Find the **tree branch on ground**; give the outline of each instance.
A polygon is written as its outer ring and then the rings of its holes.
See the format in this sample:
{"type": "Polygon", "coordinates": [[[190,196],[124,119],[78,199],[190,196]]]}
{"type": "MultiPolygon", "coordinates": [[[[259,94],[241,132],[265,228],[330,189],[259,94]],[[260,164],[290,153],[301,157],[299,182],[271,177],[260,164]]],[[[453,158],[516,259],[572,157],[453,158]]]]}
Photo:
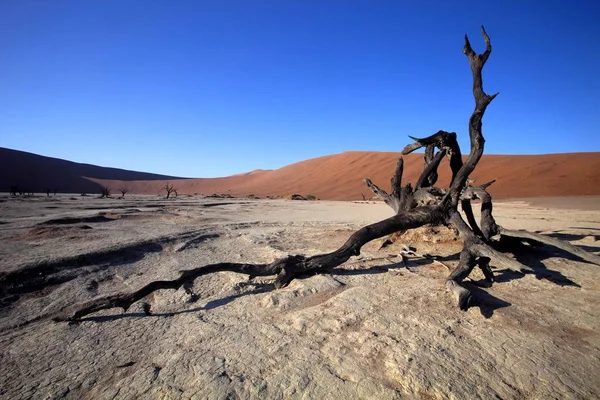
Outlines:
{"type": "MultiPolygon", "coordinates": [[[[120,293],[98,298],[68,308],[55,317],[56,321],[70,320],[74,321],[100,310],[121,307],[126,311],[135,302],[159,289],[191,288],[190,282],[200,276],[221,271],[230,271],[247,274],[251,277],[275,275],[275,288],[285,287],[296,277],[309,273],[328,272],[344,263],[353,256],[358,256],[363,245],[373,240],[398,232],[417,228],[427,224],[453,226],[464,243],[458,266],[451,272],[446,281],[447,290],[455,297],[458,306],[464,310],[477,303],[469,290],[462,282],[476,266],[481,269],[489,285],[493,282],[494,276],[490,266],[510,269],[521,273],[532,272],[531,268],[497,250],[504,243],[512,243],[516,240],[552,245],[590,262],[600,265],[600,257],[564,242],[538,234],[504,229],[493,219],[491,197],[486,189],[492,182],[475,187],[469,178],[482,156],[485,142],[482,132],[482,118],[488,106],[497,95],[489,95],[484,92],[482,82],[482,70],[491,53],[490,39],[482,26],[482,33],[486,46],[485,53],[477,55],[473,50],[466,35],[463,52],[467,57],[472,72],[475,107],[469,121],[470,152],[464,163],[455,132],[440,131],[423,139],[412,138],[415,142],[403,148],[403,156],[425,146],[424,167],[413,189],[410,183],[402,186],[403,158],[399,158],[396,169],[391,179],[391,193],[389,194],[369,180],[365,180],[368,187],[394,210],[395,215],[376,223],[363,227],[350,236],[340,248],[329,253],[311,256],[293,255],[264,264],[219,263],[182,271],[178,279],[153,282],[131,293],[120,293]],[[443,157],[448,157],[452,175],[449,188],[436,188],[437,170],[443,157]],[[480,229],[475,219],[470,202],[475,199],[481,200],[480,229]],[[459,202],[467,220],[467,224],[458,208],[459,202]]],[[[167,190],[167,198],[174,188],[168,183],[163,189],[167,190]]]]}

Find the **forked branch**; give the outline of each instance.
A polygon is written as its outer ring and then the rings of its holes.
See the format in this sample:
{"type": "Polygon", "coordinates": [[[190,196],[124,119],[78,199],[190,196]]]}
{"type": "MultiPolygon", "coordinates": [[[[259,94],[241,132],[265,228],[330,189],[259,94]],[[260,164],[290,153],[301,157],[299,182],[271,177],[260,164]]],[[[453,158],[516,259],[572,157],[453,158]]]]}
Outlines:
{"type": "Polygon", "coordinates": [[[467,57],[469,61],[473,77],[473,93],[475,101],[475,108],[469,120],[470,152],[466,161],[460,169],[451,183],[449,195],[453,205],[457,205],[459,200],[460,193],[464,187],[469,176],[473,171],[478,163],[483,153],[485,140],[482,134],[482,119],[487,107],[498,94],[488,95],[483,91],[482,70],[490,54],[492,49],[489,37],[482,25],[482,34],[486,43],[486,51],[481,55],[477,55],[471,47],[468,37],[465,34],[465,43],[463,52],[467,57]]]}

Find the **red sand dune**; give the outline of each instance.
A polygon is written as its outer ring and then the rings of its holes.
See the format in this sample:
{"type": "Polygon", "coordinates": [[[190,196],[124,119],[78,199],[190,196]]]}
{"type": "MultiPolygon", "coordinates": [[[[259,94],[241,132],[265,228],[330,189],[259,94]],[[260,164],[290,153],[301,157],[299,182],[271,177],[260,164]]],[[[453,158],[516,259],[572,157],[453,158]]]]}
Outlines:
{"type": "MultiPolygon", "coordinates": [[[[100,174],[107,168],[97,167],[97,172],[88,171],[87,180],[111,187],[114,193],[122,185],[129,186],[130,193],[145,194],[158,194],[167,179],[177,187],[179,194],[199,194],[228,193],[237,197],[252,194],[259,196],[282,196],[294,193],[305,195],[312,194],[321,199],[344,200],[362,199],[361,193],[368,197],[373,196],[363,182],[367,177],[388,191],[390,185],[389,180],[395,169],[396,162],[401,153],[394,152],[364,152],[356,151],[320,157],[292,164],[276,170],[256,170],[249,173],[220,178],[173,179],[154,175],[150,179],[129,171],[111,169],[111,177],[100,174]],[[129,176],[118,177],[116,171],[128,172],[129,176]]],[[[600,153],[566,153],[546,155],[484,155],[477,168],[471,176],[478,184],[497,179],[489,190],[495,198],[522,198],[527,197],[600,195],[600,153]]],[[[411,154],[404,157],[404,183],[415,182],[422,168],[422,154],[411,154]]],[[[437,186],[446,187],[450,176],[447,160],[439,168],[440,176],[437,186]]],[[[57,172],[54,181],[63,180],[63,187],[71,187],[68,183],[75,176],[63,169],[57,172]]],[[[0,190],[6,191],[9,184],[15,184],[6,180],[3,172],[0,176],[0,190]]],[[[4,165],[4,157],[0,157],[0,169],[6,171],[10,166],[4,165]]],[[[48,170],[47,160],[66,161],[37,156],[46,160],[46,170],[48,170]]],[[[41,192],[45,185],[38,183],[41,192]]],[[[29,169],[34,170],[36,165],[29,165],[29,169]]]]}

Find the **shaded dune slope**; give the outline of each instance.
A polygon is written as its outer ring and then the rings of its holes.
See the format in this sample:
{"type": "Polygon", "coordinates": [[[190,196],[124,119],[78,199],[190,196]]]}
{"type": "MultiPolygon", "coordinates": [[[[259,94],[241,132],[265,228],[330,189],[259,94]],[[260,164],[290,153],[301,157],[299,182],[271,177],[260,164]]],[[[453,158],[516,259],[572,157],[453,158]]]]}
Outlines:
{"type": "MultiPolygon", "coordinates": [[[[112,168],[74,162],[0,147],[0,192],[8,192],[12,185],[18,185],[23,189],[38,192],[44,192],[48,189],[64,193],[97,193],[99,189],[99,184],[87,178],[91,178],[110,181],[115,180],[123,181],[138,180],[150,180],[183,179],[176,177],[112,168]]],[[[116,192],[116,186],[112,189],[116,192]]]]}

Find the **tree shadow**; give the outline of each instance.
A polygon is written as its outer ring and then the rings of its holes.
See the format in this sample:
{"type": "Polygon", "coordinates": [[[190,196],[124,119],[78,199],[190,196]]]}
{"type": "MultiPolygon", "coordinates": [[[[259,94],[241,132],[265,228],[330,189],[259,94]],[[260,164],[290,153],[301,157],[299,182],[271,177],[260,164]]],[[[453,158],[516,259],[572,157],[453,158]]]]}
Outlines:
{"type": "MultiPolygon", "coordinates": [[[[569,286],[581,288],[581,286],[558,271],[551,270],[541,261],[553,257],[560,257],[576,261],[581,261],[581,259],[574,257],[570,258],[562,256],[567,252],[561,251],[557,253],[546,248],[542,250],[538,248],[533,248],[525,251],[521,250],[513,252],[514,258],[520,263],[532,268],[537,279],[544,279],[560,286],[569,286]]],[[[495,274],[495,281],[500,283],[522,278],[523,274],[508,269],[502,270],[499,274],[495,274]]]]}
{"type": "Polygon", "coordinates": [[[511,303],[496,297],[492,295],[488,292],[480,288],[480,284],[472,281],[466,281],[462,283],[471,293],[471,298],[469,304],[469,308],[474,307],[478,307],[482,316],[487,319],[491,318],[493,315],[495,310],[511,306],[511,303]]]}
{"type": "Polygon", "coordinates": [[[332,275],[344,276],[365,275],[372,275],[376,274],[387,273],[390,268],[400,268],[404,266],[400,263],[395,263],[382,266],[374,266],[367,269],[361,269],[339,268],[335,268],[328,272],[332,275]]]}
{"type": "MultiPolygon", "coordinates": [[[[588,227],[569,227],[569,229],[574,229],[589,230],[593,230],[600,231],[600,228],[588,227]]],[[[559,230],[555,232],[560,232],[560,230],[559,230]]]]}
{"type": "MultiPolygon", "coordinates": [[[[591,234],[581,234],[563,233],[559,231],[555,231],[544,235],[551,237],[567,242],[576,241],[583,239],[590,236],[596,236],[591,234]]],[[[595,252],[600,251],[600,245],[588,245],[576,244],[574,245],[588,252],[595,252]]],[[[563,253],[565,253],[574,258],[575,260],[582,261],[581,259],[568,253],[558,249],[555,249],[563,253]]]]}
{"type": "Polygon", "coordinates": [[[435,260],[440,261],[447,261],[445,262],[452,261],[459,261],[460,259],[460,251],[449,255],[443,256],[434,256],[435,260]]]}
{"type": "MultiPolygon", "coordinates": [[[[524,244],[518,239],[514,237],[505,248],[499,248],[498,250],[512,253],[517,261],[532,268],[537,279],[545,279],[560,286],[566,286],[581,287],[579,284],[564,276],[561,272],[548,269],[543,261],[550,258],[561,258],[567,260],[596,265],[568,252],[548,244],[536,244],[532,245],[524,244]]],[[[561,233],[556,231],[544,235],[558,239],[567,242],[579,240],[590,235],[584,234],[561,233]]],[[[516,279],[521,278],[522,274],[509,270],[504,270],[494,278],[498,282],[507,282],[516,279]]],[[[575,246],[592,253],[600,250],[600,247],[576,244],[575,246]]]]}
{"type": "MultiPolygon", "coordinates": [[[[532,268],[537,279],[544,279],[560,286],[568,286],[580,288],[582,286],[563,275],[561,272],[548,269],[542,261],[543,260],[550,257],[547,252],[534,251],[533,254],[522,253],[520,254],[514,254],[517,261],[532,268]],[[537,256],[542,255],[542,257],[537,256]]],[[[513,281],[511,280],[523,278],[523,274],[510,270],[502,270],[499,274],[495,274],[495,281],[499,283],[513,281]]],[[[581,261],[578,258],[577,261],[581,261]]]]}
{"type": "MultiPolygon", "coordinates": [[[[187,314],[202,311],[211,310],[226,305],[243,296],[262,293],[270,291],[274,289],[274,285],[270,283],[257,283],[249,282],[241,285],[242,287],[250,285],[256,287],[248,291],[243,291],[223,298],[210,301],[203,306],[196,307],[189,309],[177,311],[158,313],[152,313],[148,304],[145,302],[145,309],[147,305],[148,312],[138,312],[99,316],[86,317],[69,323],[76,324],[82,322],[95,322],[100,323],[119,320],[129,318],[168,318],[177,315],[187,314]]],[[[191,295],[189,303],[193,303],[199,299],[196,295],[191,295]]]]}

